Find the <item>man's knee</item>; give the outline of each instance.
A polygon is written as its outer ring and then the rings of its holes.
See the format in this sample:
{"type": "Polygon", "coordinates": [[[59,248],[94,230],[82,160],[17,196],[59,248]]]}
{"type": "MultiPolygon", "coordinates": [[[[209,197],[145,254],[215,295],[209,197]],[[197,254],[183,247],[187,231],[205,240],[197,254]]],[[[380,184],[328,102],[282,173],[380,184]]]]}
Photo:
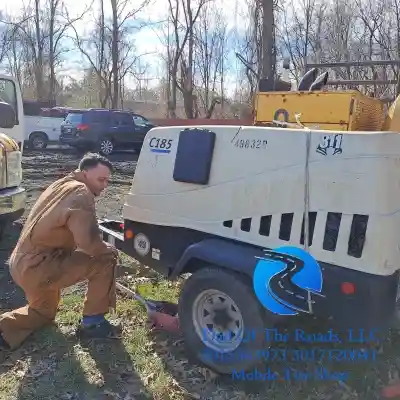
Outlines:
{"type": "Polygon", "coordinates": [[[5,313],[0,316],[0,331],[3,339],[7,343],[11,350],[13,350],[20,346],[25,339],[32,333],[38,329],[49,324],[53,321],[55,316],[51,310],[45,309],[36,310],[28,305],[18,309],[5,313]]]}

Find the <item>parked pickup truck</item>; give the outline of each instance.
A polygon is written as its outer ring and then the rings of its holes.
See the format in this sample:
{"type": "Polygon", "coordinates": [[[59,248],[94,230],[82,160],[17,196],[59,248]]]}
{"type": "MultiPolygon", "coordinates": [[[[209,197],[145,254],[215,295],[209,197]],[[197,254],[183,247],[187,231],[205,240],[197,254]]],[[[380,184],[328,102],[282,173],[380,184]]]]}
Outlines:
{"type": "Polygon", "coordinates": [[[105,155],[110,155],[115,149],[131,149],[140,152],[145,136],[149,130],[155,126],[142,116],[128,111],[101,109],[89,109],[87,110],[70,112],[62,123],[61,127],[60,144],[66,144],[80,150],[95,150],[105,155]]]}
{"type": "Polygon", "coordinates": [[[10,76],[1,75],[0,78],[0,240],[10,224],[19,219],[23,214],[25,210],[26,198],[26,192],[22,185],[22,149],[23,145],[22,134],[24,125],[22,116],[23,114],[21,93],[16,79],[10,76]]]}
{"type": "Polygon", "coordinates": [[[22,97],[20,88],[16,79],[9,75],[4,75],[0,74],[0,102],[8,104],[13,108],[15,117],[13,123],[8,123],[7,126],[1,126],[0,132],[12,139],[17,143],[20,150],[23,151],[24,139],[24,128],[25,126],[22,97]]]}

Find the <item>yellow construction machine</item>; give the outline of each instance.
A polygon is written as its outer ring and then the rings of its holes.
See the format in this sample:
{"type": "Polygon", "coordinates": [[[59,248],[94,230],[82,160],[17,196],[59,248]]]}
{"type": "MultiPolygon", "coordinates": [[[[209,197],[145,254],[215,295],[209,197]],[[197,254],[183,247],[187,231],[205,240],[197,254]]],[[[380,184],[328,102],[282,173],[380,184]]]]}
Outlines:
{"type": "Polygon", "coordinates": [[[253,120],[254,125],[265,126],[291,126],[297,122],[296,114],[301,114],[301,123],[305,126],[316,129],[342,131],[400,131],[400,116],[399,107],[396,111],[397,98],[388,110],[386,104],[379,99],[365,95],[356,90],[326,91],[328,76],[327,72],[317,76],[318,70],[314,67],[304,75],[296,91],[284,91],[262,90],[262,80],[260,81],[259,90],[254,97],[253,120]]]}

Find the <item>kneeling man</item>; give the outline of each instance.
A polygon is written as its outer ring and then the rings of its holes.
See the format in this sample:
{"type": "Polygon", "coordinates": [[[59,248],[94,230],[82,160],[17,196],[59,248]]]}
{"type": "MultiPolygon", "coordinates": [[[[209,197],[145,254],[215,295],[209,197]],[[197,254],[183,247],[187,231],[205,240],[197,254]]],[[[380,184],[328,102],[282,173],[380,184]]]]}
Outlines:
{"type": "Polygon", "coordinates": [[[113,168],[109,160],[97,154],[88,154],[80,161],[78,170],[50,185],[41,195],[33,207],[26,221],[17,244],[9,259],[10,271],[13,281],[23,289],[28,304],[21,308],[0,315],[0,346],[13,350],[18,347],[32,332],[54,321],[60,299],[60,290],[77,283],[88,280],[88,288],[84,304],[83,317],[76,334],[81,337],[105,337],[115,333],[116,328],[103,317],[111,308],[115,308],[115,268],[118,256],[117,249],[102,241],[95,212],[95,198],[107,187],[113,168]]]}

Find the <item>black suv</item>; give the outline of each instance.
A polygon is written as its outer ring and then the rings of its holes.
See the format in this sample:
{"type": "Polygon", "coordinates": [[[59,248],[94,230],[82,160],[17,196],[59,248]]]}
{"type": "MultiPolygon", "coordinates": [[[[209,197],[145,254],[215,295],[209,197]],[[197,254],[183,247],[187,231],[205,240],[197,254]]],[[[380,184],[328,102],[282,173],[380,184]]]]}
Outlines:
{"type": "Polygon", "coordinates": [[[82,150],[95,150],[100,152],[105,155],[110,155],[115,149],[132,149],[139,153],[145,137],[149,130],[156,126],[140,115],[127,111],[100,109],[89,109],[82,111],[74,111],[69,113],[61,125],[60,143],[82,150]]]}

